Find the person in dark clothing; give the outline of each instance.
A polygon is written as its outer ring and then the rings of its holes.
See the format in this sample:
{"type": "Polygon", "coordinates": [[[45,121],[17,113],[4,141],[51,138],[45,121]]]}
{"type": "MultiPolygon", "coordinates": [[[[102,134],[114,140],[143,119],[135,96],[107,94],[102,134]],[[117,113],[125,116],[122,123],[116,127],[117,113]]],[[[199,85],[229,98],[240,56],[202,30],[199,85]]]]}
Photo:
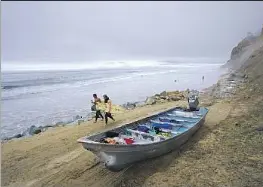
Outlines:
{"type": "Polygon", "coordinates": [[[101,111],[99,107],[98,108],[98,103],[101,103],[101,100],[98,96],[97,98],[97,94],[93,94],[94,101],[91,102],[95,105],[95,112],[96,110],[95,119],[94,123],[96,123],[98,118],[100,118],[101,117],[103,121],[104,118],[102,114],[101,115],[101,111]]]}
{"type": "Polygon", "coordinates": [[[115,120],[112,116],[111,111],[112,107],[112,103],[108,96],[107,95],[103,95],[104,101],[105,105],[106,103],[105,118],[105,123],[107,126],[108,120],[108,118],[111,118],[114,122],[115,120]]]}

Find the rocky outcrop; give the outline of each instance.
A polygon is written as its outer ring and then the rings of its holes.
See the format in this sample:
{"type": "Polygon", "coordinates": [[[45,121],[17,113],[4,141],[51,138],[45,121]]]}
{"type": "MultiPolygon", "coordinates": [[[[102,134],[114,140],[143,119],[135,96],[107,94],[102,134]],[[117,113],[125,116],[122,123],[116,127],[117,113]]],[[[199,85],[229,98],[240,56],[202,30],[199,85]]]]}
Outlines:
{"type": "Polygon", "coordinates": [[[127,103],[122,105],[122,107],[128,110],[131,110],[135,108],[136,107],[136,103],[134,102],[135,103],[128,102],[127,103]]]}
{"type": "Polygon", "coordinates": [[[177,101],[182,100],[187,98],[187,94],[189,90],[185,90],[187,91],[164,91],[160,93],[150,97],[147,97],[145,101],[139,102],[128,102],[126,103],[121,106],[127,110],[132,110],[138,107],[142,107],[146,105],[153,105],[157,103],[161,103],[173,101],[177,101]]]}
{"type": "Polygon", "coordinates": [[[146,105],[146,101],[142,101],[138,102],[128,102],[120,106],[127,110],[132,110],[136,108],[137,107],[142,107],[146,105]]]}
{"type": "MultiPolygon", "coordinates": [[[[222,66],[224,68],[228,68],[232,70],[238,70],[248,59],[253,53],[261,47],[263,46],[263,35],[255,36],[250,33],[251,34],[248,34],[246,38],[245,38],[240,42],[239,42],[237,46],[232,49],[230,59],[227,63],[222,66]]],[[[262,30],[263,32],[263,27],[262,30]]]]}
{"type": "Polygon", "coordinates": [[[263,46],[263,38],[259,38],[256,42],[251,45],[250,45],[246,47],[242,50],[237,53],[237,55],[234,55],[235,57],[232,56],[232,60],[231,58],[223,67],[226,67],[230,69],[231,70],[237,70],[241,67],[246,63],[253,53],[263,46]]]}
{"type": "Polygon", "coordinates": [[[229,98],[235,95],[237,90],[237,89],[242,87],[244,82],[248,79],[248,76],[246,74],[242,73],[240,73],[232,72],[232,73],[224,75],[217,83],[210,87],[204,90],[205,93],[209,93],[208,96],[218,99],[227,98],[229,98]]]}
{"type": "Polygon", "coordinates": [[[159,94],[157,94],[151,97],[148,97],[145,102],[147,105],[151,105],[156,103],[160,103],[172,101],[177,101],[185,99],[187,96],[187,91],[174,91],[166,92],[168,91],[164,91],[159,94]]]}
{"type": "MultiPolygon", "coordinates": [[[[258,38],[256,42],[251,45],[241,56],[236,62],[232,61],[231,63],[239,63],[239,68],[233,69],[227,74],[221,77],[219,81],[214,85],[209,88],[204,90],[204,94],[208,94],[202,98],[209,97],[209,96],[217,99],[224,98],[228,98],[232,97],[242,88],[246,89],[246,84],[244,83],[249,83],[250,88],[248,92],[252,94],[256,92],[261,93],[263,92],[262,87],[263,83],[262,79],[263,59],[263,35],[258,38]]],[[[250,98],[250,95],[245,96],[250,98]]]]}
{"type": "Polygon", "coordinates": [[[247,39],[246,37],[245,39],[240,42],[237,46],[232,49],[231,53],[230,60],[234,60],[238,58],[246,48],[248,46],[252,44],[252,41],[247,39]]]}
{"type": "Polygon", "coordinates": [[[3,138],[2,141],[4,142],[12,139],[19,138],[23,137],[23,134],[16,134],[16,135],[9,137],[3,138]]]}
{"type": "MultiPolygon", "coordinates": [[[[262,76],[263,60],[263,27],[258,36],[254,36],[250,34],[235,47],[233,49],[231,53],[230,60],[222,67],[227,67],[231,72],[222,77],[218,82],[218,83],[209,88],[208,90],[211,96],[215,98],[226,98],[231,97],[237,93],[238,88],[244,87],[243,83],[247,82],[251,83],[251,82],[258,79],[262,76]]],[[[258,84],[262,84],[262,81],[258,81],[256,85],[258,84]]],[[[257,90],[256,86],[253,90],[257,90]]],[[[250,87],[254,87],[251,84],[250,87]]]]}
{"type": "Polygon", "coordinates": [[[145,100],[146,105],[151,105],[156,104],[156,99],[153,97],[147,97],[146,102],[145,100]]]}
{"type": "Polygon", "coordinates": [[[28,132],[30,135],[39,134],[42,130],[42,128],[41,127],[37,127],[34,125],[33,125],[29,128],[28,132]]]}
{"type": "MultiPolygon", "coordinates": [[[[10,140],[15,138],[19,138],[27,136],[31,136],[42,133],[43,132],[50,128],[56,128],[54,127],[64,126],[68,124],[72,123],[72,121],[67,121],[65,122],[57,122],[56,124],[52,125],[38,126],[38,127],[34,125],[31,126],[26,130],[22,133],[14,135],[15,136],[9,137],[4,137],[3,140],[10,140]]],[[[83,119],[82,116],[75,116],[77,117],[73,117],[79,119],[83,119]]]]}

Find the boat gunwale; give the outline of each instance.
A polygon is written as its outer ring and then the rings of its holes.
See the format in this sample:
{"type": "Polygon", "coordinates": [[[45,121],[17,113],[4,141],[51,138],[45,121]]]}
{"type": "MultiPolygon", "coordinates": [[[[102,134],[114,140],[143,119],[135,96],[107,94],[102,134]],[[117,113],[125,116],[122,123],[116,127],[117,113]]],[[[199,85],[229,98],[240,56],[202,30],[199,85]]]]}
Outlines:
{"type": "MultiPolygon", "coordinates": [[[[156,145],[161,143],[165,143],[169,141],[178,139],[182,136],[188,133],[195,127],[203,120],[204,120],[208,112],[208,108],[204,107],[202,108],[206,109],[206,111],[202,117],[191,127],[184,132],[176,136],[165,139],[165,140],[154,142],[139,144],[110,144],[98,142],[91,140],[90,140],[87,138],[93,136],[107,132],[108,130],[101,132],[98,133],[98,132],[88,136],[82,137],[77,140],[78,143],[93,145],[97,145],[109,148],[112,147],[112,148],[117,147],[128,147],[130,148],[143,147],[151,145],[156,145]]],[[[162,112],[156,113],[157,114],[152,114],[149,116],[141,118],[129,123],[126,123],[112,129],[111,130],[117,129],[123,127],[123,126],[138,122],[138,121],[145,120],[148,118],[160,115],[161,114],[168,112],[177,108],[179,107],[174,107],[172,108],[171,108],[162,112]]],[[[119,152],[118,150],[117,152],[119,152]]]]}

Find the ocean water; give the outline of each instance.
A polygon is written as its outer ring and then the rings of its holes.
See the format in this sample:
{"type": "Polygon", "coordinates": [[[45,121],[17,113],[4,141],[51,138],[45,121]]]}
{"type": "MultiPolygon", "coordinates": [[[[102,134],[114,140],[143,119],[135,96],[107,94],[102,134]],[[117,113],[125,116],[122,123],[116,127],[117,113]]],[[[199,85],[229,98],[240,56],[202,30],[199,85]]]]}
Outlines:
{"type": "Polygon", "coordinates": [[[167,90],[203,89],[217,82],[218,78],[223,73],[219,67],[224,63],[189,63],[185,62],[176,64],[172,63],[152,63],[141,65],[127,66],[127,64],[119,63],[114,66],[90,66],[78,68],[70,68],[66,69],[61,66],[56,69],[46,69],[41,67],[44,71],[37,69],[21,69],[18,71],[8,71],[2,72],[1,129],[1,138],[8,137],[24,132],[32,125],[38,126],[53,125],[58,122],[70,122],[74,120],[75,116],[87,116],[90,111],[92,94],[96,92],[100,98],[105,93],[111,98],[114,104],[122,104],[129,102],[143,101],[148,96],[167,90]],[[202,76],[206,77],[202,82],[202,76]]]}

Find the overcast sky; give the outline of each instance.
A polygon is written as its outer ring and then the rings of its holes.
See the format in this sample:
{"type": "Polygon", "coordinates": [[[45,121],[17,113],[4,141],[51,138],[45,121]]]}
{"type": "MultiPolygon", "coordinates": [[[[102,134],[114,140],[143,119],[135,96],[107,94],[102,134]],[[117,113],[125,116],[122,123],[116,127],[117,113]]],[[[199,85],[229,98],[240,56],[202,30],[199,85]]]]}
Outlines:
{"type": "Polygon", "coordinates": [[[100,60],[113,60],[160,59],[170,57],[228,57],[232,49],[246,34],[249,31],[253,32],[261,29],[263,22],[263,2],[77,2],[70,1],[66,2],[2,2],[1,29],[2,62],[6,63],[13,61],[24,63],[25,62],[70,62],[81,61],[86,62],[100,60]]]}

